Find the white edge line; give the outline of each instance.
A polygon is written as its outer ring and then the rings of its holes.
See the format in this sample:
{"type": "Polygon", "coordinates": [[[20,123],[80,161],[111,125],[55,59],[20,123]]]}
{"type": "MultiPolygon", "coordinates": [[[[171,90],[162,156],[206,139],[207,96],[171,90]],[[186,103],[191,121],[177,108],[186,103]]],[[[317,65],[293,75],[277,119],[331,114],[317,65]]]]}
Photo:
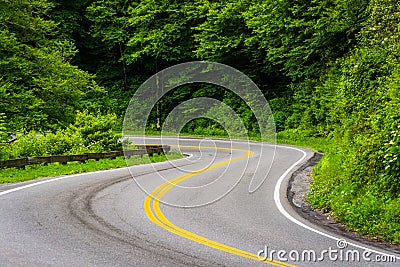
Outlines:
{"type": "MultiPolygon", "coordinates": [[[[139,165],[135,165],[123,167],[112,169],[106,170],[102,170],[90,172],[81,173],[69,175],[61,176],[62,177],[51,178],[47,180],[43,180],[38,182],[32,183],[7,190],[0,192],[0,196],[1,196],[32,187],[44,184],[61,180],[69,178],[74,178],[74,177],[87,175],[99,173],[115,171],[119,170],[128,169],[132,167],[136,167],[142,165],[150,165],[148,164],[137,164],[139,165]]],[[[190,158],[194,156],[193,154],[185,153],[189,156],[182,159],[186,159],[190,158]]],[[[149,163],[154,165],[155,164],[162,163],[164,162],[158,162],[154,163],[149,163]]],[[[176,159],[179,160],[183,160],[181,159],[176,159]]]]}
{"type": "Polygon", "coordinates": [[[99,173],[108,172],[130,168],[128,167],[120,167],[122,168],[118,168],[106,170],[101,170],[97,171],[80,173],[69,175],[65,175],[60,177],[52,178],[29,184],[21,186],[11,189],[1,192],[0,191],[0,196],[1,196],[14,192],[32,187],[44,184],[61,180],[65,179],[74,178],[74,177],[87,175],[99,173]]]}
{"type": "MultiPolygon", "coordinates": [[[[343,239],[328,234],[313,228],[299,221],[290,215],[284,208],[281,202],[280,197],[280,190],[284,180],[287,176],[293,169],[296,165],[303,161],[306,156],[306,152],[300,149],[292,147],[280,145],[276,145],[283,148],[295,150],[303,153],[303,156],[286,170],[278,180],[274,190],[274,200],[277,207],[283,216],[284,216],[288,219],[294,223],[306,229],[316,233],[323,236],[327,237],[336,241],[343,240],[343,239]]],[[[350,242],[349,243],[346,239],[346,243],[355,247],[371,252],[400,259],[398,256],[379,251],[372,249],[350,242]]]]}
{"type": "MultiPolygon", "coordinates": [[[[119,168],[106,170],[102,170],[91,172],[80,173],[71,175],[67,175],[55,178],[47,179],[49,180],[44,180],[34,183],[29,184],[0,192],[0,196],[1,196],[25,189],[44,184],[61,180],[69,178],[73,178],[79,176],[87,175],[91,174],[98,173],[113,171],[118,170],[125,169],[125,168],[129,170],[129,168],[138,166],[143,165],[141,164],[137,165],[129,166],[119,168]]],[[[185,159],[191,158],[195,155],[187,153],[189,156],[185,159]]],[[[154,138],[145,138],[148,139],[156,139],[154,138]]],[[[156,163],[150,163],[153,164],[158,164],[156,163]]],[[[148,165],[149,164],[142,164],[144,165],[148,165]]],[[[186,140],[190,140],[192,139],[188,139],[186,140]]],[[[180,160],[182,159],[178,159],[176,160],[180,160]]],[[[158,162],[161,163],[163,162],[158,162]]]]}
{"type": "MultiPolygon", "coordinates": [[[[166,162],[158,162],[154,163],[140,164],[136,165],[128,166],[105,170],[101,170],[89,172],[80,173],[68,175],[64,175],[59,177],[53,178],[48,179],[37,182],[36,182],[21,186],[11,189],[0,192],[0,196],[6,195],[11,193],[29,188],[40,185],[61,180],[82,176],[101,173],[108,172],[117,171],[125,169],[128,169],[142,165],[146,165],[147,166],[151,164],[151,165],[155,165],[164,163],[166,162]]],[[[193,157],[195,155],[187,153],[188,157],[185,159],[193,157]]],[[[177,159],[175,160],[171,160],[174,161],[178,161],[183,159],[177,159]]]]}

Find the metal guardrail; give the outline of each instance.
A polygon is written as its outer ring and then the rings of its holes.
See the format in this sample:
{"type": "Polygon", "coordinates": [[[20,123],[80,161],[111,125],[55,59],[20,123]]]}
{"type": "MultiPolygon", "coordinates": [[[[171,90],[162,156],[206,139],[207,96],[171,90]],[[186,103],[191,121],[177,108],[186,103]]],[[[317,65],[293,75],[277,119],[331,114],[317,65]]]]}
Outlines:
{"type": "Polygon", "coordinates": [[[142,156],[146,154],[150,156],[154,154],[169,153],[170,149],[170,146],[154,145],[137,145],[138,149],[133,150],[117,151],[104,152],[94,153],[88,153],[76,155],[68,155],[48,156],[34,157],[24,158],[20,158],[9,160],[4,160],[0,161],[0,169],[7,168],[24,168],[28,165],[42,164],[46,165],[56,162],[62,164],[67,164],[67,162],[71,162],[75,161],[84,162],[91,159],[97,161],[101,159],[115,159],[116,157],[123,156],[129,158],[134,155],[142,156]]]}

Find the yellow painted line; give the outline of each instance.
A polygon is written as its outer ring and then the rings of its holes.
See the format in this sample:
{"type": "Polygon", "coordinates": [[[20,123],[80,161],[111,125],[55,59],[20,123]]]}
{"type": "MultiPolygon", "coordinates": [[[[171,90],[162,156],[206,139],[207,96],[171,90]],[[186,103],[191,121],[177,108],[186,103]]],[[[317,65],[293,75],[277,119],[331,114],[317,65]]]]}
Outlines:
{"type": "MultiPolygon", "coordinates": [[[[172,187],[183,181],[196,175],[219,167],[244,158],[250,157],[253,153],[252,151],[248,150],[225,148],[217,148],[219,150],[236,150],[246,153],[244,155],[217,163],[190,173],[184,174],[164,183],[159,186],[147,196],[144,202],[144,209],[149,219],[156,224],[173,233],[180,236],[210,247],[236,255],[257,261],[261,261],[256,254],[249,252],[227,245],[218,242],[193,233],[171,223],[164,215],[161,210],[159,205],[161,197],[167,193],[172,187]]],[[[275,260],[267,259],[263,262],[276,266],[285,266],[296,267],[293,265],[275,260]]],[[[215,148],[215,147],[184,146],[183,146],[180,147],[193,148],[215,148]]]]}

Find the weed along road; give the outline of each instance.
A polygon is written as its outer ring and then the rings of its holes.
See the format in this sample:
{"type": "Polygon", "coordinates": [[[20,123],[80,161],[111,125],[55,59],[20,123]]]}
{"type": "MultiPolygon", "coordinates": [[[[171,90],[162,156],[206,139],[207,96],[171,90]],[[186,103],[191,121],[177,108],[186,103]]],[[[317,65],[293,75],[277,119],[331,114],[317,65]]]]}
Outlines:
{"type": "MultiPolygon", "coordinates": [[[[314,155],[310,150],[254,142],[236,141],[165,138],[164,142],[190,156],[181,160],[47,179],[43,179],[15,185],[4,185],[0,187],[0,266],[269,266],[400,266],[400,260],[392,254],[328,232],[302,218],[293,210],[286,197],[287,186],[290,175],[314,155]]],[[[160,143],[160,138],[148,137],[145,143],[160,143]]]]}

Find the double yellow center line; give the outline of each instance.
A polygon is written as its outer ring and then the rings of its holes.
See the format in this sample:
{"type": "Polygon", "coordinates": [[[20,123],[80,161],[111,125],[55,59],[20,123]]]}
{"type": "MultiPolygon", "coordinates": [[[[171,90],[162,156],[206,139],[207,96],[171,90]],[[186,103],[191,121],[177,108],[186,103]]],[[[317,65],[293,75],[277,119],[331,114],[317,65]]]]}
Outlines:
{"type": "MultiPolygon", "coordinates": [[[[258,255],[253,253],[241,250],[218,242],[196,234],[186,230],[172,223],[165,217],[160,208],[160,204],[159,200],[174,186],[187,179],[199,174],[241,159],[250,157],[253,153],[252,151],[239,149],[225,148],[217,148],[219,150],[234,150],[244,152],[245,154],[241,156],[210,165],[209,167],[203,168],[193,172],[181,175],[160,185],[145,198],[144,205],[144,209],[149,219],[154,223],[175,234],[212,248],[243,257],[251,259],[256,261],[260,261],[258,255]]],[[[293,265],[274,260],[266,259],[265,263],[276,266],[285,266],[296,267],[293,265]]],[[[183,146],[182,147],[189,148],[216,148],[214,147],[183,146]]]]}

